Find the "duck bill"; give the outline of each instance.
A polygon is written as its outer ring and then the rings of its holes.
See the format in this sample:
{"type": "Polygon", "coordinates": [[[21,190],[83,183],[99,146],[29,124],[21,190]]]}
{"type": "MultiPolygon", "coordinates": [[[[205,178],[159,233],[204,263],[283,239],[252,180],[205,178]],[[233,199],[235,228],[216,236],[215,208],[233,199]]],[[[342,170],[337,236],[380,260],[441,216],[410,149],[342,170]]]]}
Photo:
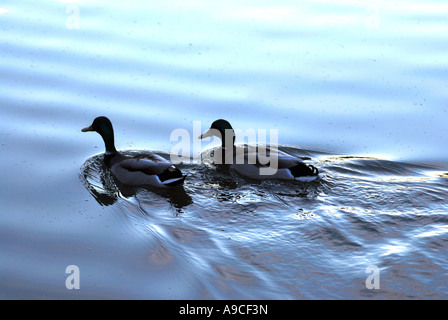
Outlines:
{"type": "Polygon", "coordinates": [[[198,137],[198,139],[204,139],[210,137],[215,136],[220,138],[221,136],[218,130],[210,128],[211,129],[209,129],[198,137]]]}
{"type": "Polygon", "coordinates": [[[93,126],[89,126],[84,128],[80,131],[84,132],[93,131],[95,130],[91,127],[93,126]]]}

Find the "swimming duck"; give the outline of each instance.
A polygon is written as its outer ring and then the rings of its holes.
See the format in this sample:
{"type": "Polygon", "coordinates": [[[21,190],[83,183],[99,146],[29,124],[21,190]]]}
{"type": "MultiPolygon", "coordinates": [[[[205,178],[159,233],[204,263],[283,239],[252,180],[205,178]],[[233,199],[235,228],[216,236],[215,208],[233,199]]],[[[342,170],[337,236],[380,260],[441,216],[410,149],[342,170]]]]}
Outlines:
{"type": "Polygon", "coordinates": [[[240,147],[235,146],[235,133],[229,122],[222,119],[213,122],[211,126],[208,130],[198,137],[200,139],[215,136],[221,139],[221,148],[217,150],[218,154],[213,157],[223,164],[227,164],[241,175],[254,179],[280,179],[304,181],[311,181],[317,178],[319,173],[317,168],[312,165],[307,165],[299,158],[290,155],[279,150],[267,147],[240,147]]]}
{"type": "Polygon", "coordinates": [[[182,175],[181,171],[164,158],[156,154],[150,153],[144,153],[131,157],[123,154],[116,150],[114,143],[114,133],[112,123],[107,117],[102,116],[94,119],[93,123],[89,126],[80,130],[83,132],[94,131],[100,134],[104,140],[105,148],[104,162],[108,166],[115,177],[124,184],[131,185],[150,185],[158,187],[170,187],[182,185],[186,176],[182,175]]]}

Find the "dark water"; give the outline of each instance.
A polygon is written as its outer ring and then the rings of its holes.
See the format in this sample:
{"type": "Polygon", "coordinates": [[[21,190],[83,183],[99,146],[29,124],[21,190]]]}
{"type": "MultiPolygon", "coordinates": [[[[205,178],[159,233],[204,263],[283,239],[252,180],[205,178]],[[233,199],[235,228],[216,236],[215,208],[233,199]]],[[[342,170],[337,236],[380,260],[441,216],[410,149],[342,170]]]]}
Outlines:
{"type": "MultiPolygon", "coordinates": [[[[372,158],[343,157],[318,154],[289,147],[284,149],[297,156],[312,155],[318,159],[312,162],[321,168],[322,176],[319,180],[309,183],[274,181],[249,181],[226,169],[202,164],[194,164],[179,166],[190,176],[185,187],[175,191],[156,192],[146,189],[118,186],[103,165],[101,155],[91,158],[82,169],[81,179],[101,206],[112,206],[118,215],[125,214],[134,224],[135,232],[145,234],[152,250],[147,262],[153,269],[160,265],[176,268],[172,272],[165,270],[167,280],[179,272],[188,274],[187,295],[180,294],[178,288],[164,298],[193,298],[307,299],[324,298],[445,298],[447,272],[445,259],[447,252],[447,173],[434,172],[434,167],[423,164],[396,162],[372,158]],[[375,265],[380,269],[380,290],[366,289],[366,266],[375,265]]],[[[148,275],[148,285],[156,281],[158,290],[161,283],[148,275]]]]}
{"type": "MultiPolygon", "coordinates": [[[[190,290],[187,296],[179,295],[179,287],[165,297],[192,298],[308,299],[325,298],[445,298],[447,272],[445,259],[447,252],[447,173],[437,172],[430,165],[389,161],[381,159],[323,155],[286,146],[283,150],[298,156],[313,156],[322,173],[320,179],[310,183],[275,181],[256,182],[244,179],[228,169],[204,164],[189,164],[179,166],[190,176],[185,187],[174,191],[158,191],[120,186],[103,166],[101,154],[92,158],[82,167],[81,179],[100,205],[114,207],[117,215],[127,214],[134,224],[135,232],[146,234],[152,251],[146,262],[154,268],[160,265],[179,268],[188,275],[190,290]],[[377,265],[380,270],[380,290],[366,289],[366,266],[377,265]]],[[[165,270],[167,280],[175,275],[165,270]]],[[[160,282],[148,279],[148,286],[153,282],[160,282]]]]}
{"type": "Polygon", "coordinates": [[[4,1],[0,6],[0,181],[1,203],[0,226],[0,299],[92,298],[169,299],[447,299],[448,276],[448,222],[447,92],[448,41],[447,6],[444,1],[378,2],[250,1],[226,2],[225,6],[204,1],[151,3],[125,2],[4,1]],[[79,132],[98,115],[110,116],[115,128],[117,148],[131,153],[137,150],[158,150],[167,157],[176,141],[169,137],[175,129],[183,129],[194,137],[214,120],[223,117],[242,130],[278,129],[281,150],[306,158],[320,170],[321,178],[313,182],[251,181],[196,156],[179,166],[188,176],[184,187],[173,192],[124,186],[115,181],[101,161],[103,145],[99,135],[79,132]],[[66,266],[77,265],[80,271],[80,290],[66,288],[66,266]],[[378,277],[370,282],[371,270],[378,270],[378,277]],[[369,283],[380,286],[369,290],[369,283]]]}

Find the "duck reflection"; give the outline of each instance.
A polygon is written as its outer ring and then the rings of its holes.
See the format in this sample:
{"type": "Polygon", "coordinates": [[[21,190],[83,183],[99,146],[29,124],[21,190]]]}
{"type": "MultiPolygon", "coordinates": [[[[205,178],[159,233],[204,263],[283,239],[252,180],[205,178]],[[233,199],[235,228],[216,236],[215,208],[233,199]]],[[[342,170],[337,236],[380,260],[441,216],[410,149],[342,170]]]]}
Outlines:
{"type": "Polygon", "coordinates": [[[161,189],[149,186],[131,186],[123,184],[114,177],[104,163],[102,155],[97,155],[87,160],[82,166],[80,170],[79,177],[82,183],[97,202],[103,206],[109,206],[115,203],[121,198],[126,198],[135,197],[139,193],[141,197],[141,192],[150,192],[159,196],[167,199],[171,206],[178,210],[179,214],[182,208],[193,203],[192,199],[186,192],[183,186],[179,186],[168,189],[161,189]]]}

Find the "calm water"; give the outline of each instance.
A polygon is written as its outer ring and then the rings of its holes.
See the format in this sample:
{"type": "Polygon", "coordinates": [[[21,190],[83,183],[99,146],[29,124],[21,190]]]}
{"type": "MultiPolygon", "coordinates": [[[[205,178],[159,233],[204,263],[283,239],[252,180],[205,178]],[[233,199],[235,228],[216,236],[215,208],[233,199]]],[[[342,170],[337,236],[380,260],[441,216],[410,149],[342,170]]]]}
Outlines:
{"type": "Polygon", "coordinates": [[[270,1],[167,1],[144,4],[133,0],[122,3],[107,1],[3,1],[0,6],[0,146],[1,157],[0,274],[0,299],[89,298],[168,299],[448,299],[448,134],[447,130],[448,72],[448,6],[445,1],[270,1]],[[294,155],[310,157],[310,163],[321,169],[321,178],[311,183],[247,180],[228,170],[218,168],[197,154],[179,166],[189,176],[183,189],[172,192],[122,186],[115,182],[101,162],[103,144],[99,136],[79,131],[99,115],[106,115],[114,122],[117,147],[130,153],[136,150],[154,150],[167,157],[177,141],[169,141],[174,129],[188,130],[193,144],[198,124],[204,131],[214,119],[225,118],[239,129],[278,129],[280,148],[294,155]],[[68,290],[65,285],[68,265],[78,265],[80,272],[80,290],[68,290]],[[379,289],[367,289],[368,266],[377,266],[379,289]]]}

